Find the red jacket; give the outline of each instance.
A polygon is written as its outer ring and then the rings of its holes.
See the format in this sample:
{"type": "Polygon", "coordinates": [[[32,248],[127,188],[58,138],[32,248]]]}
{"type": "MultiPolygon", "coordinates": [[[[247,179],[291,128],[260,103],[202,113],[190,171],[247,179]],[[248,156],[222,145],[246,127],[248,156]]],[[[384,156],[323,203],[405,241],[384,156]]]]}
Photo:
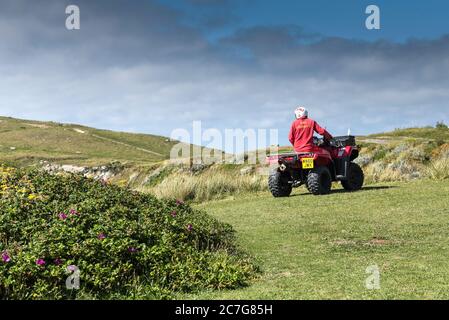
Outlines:
{"type": "Polygon", "coordinates": [[[306,117],[299,118],[301,119],[296,119],[292,124],[289,135],[289,140],[294,147],[296,152],[310,152],[314,150],[313,137],[314,131],[323,136],[327,139],[331,139],[332,137],[326,130],[321,127],[313,120],[306,117]]]}

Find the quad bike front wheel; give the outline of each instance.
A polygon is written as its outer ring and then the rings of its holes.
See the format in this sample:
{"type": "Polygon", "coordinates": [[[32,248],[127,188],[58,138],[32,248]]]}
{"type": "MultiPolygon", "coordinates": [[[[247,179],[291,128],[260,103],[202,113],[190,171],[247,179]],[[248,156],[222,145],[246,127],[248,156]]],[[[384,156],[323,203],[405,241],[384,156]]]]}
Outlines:
{"type": "Polygon", "coordinates": [[[332,184],[332,179],[330,171],[327,167],[317,167],[309,172],[307,179],[307,183],[306,185],[309,191],[314,195],[322,195],[330,193],[331,188],[332,184]]]}
{"type": "Polygon", "coordinates": [[[292,190],[292,185],[288,183],[288,177],[285,173],[279,172],[277,169],[270,174],[268,181],[269,189],[273,196],[276,197],[287,197],[291,194],[292,190]]]}
{"type": "Polygon", "coordinates": [[[340,181],[344,189],[348,191],[356,191],[361,189],[363,185],[364,181],[364,175],[363,171],[359,165],[355,163],[351,162],[352,163],[349,163],[347,175],[347,180],[340,181]]]}

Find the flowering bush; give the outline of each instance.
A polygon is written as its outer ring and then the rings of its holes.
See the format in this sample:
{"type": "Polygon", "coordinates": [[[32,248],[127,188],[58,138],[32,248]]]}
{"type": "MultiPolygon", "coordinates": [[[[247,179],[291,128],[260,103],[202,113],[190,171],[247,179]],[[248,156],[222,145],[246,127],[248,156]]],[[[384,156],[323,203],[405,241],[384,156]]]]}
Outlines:
{"type": "Polygon", "coordinates": [[[181,201],[159,200],[152,196],[105,184],[76,175],[51,175],[43,172],[0,168],[0,299],[64,299],[75,298],[112,299],[135,298],[171,298],[174,293],[210,288],[232,288],[244,285],[255,271],[253,265],[234,247],[234,232],[231,226],[221,223],[204,213],[193,209],[181,201]],[[79,270],[80,282],[79,290],[67,289],[66,280],[75,270],[79,270]]]}

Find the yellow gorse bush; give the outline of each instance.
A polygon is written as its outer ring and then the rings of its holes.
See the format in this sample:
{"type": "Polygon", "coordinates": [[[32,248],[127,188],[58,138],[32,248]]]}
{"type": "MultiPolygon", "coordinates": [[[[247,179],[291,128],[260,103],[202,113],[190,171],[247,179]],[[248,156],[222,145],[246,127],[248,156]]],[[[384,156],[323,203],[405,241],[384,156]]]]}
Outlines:
{"type": "Polygon", "coordinates": [[[0,166],[0,196],[4,197],[11,193],[19,194],[31,201],[36,200],[40,196],[34,192],[35,189],[32,183],[27,176],[23,176],[18,180],[13,179],[16,170],[15,168],[0,166]]]}

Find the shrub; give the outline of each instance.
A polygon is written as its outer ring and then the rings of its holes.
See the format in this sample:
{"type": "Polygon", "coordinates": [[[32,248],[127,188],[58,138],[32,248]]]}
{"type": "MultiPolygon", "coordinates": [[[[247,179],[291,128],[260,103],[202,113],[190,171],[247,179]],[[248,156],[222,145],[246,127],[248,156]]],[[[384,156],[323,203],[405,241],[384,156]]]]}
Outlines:
{"type": "Polygon", "coordinates": [[[378,161],[381,160],[387,156],[387,150],[385,148],[381,147],[375,151],[373,158],[374,161],[378,161]]]}
{"type": "Polygon", "coordinates": [[[440,158],[442,159],[438,159],[431,161],[426,169],[426,174],[429,178],[438,180],[449,179],[449,158],[440,158]]]}
{"type": "Polygon", "coordinates": [[[230,225],[224,224],[202,212],[193,209],[181,201],[157,199],[153,196],[130,191],[124,188],[99,182],[76,175],[51,175],[43,172],[19,170],[0,167],[0,299],[50,299],[87,298],[103,299],[122,298],[171,298],[174,293],[211,288],[234,288],[246,284],[256,270],[249,260],[234,246],[234,231],[230,225]],[[75,265],[79,269],[81,285],[79,290],[68,290],[64,282],[75,265]]]}
{"type": "Polygon", "coordinates": [[[442,144],[437,148],[432,151],[432,158],[436,159],[439,158],[449,158],[449,143],[445,143],[443,144],[442,144]]]}
{"type": "Polygon", "coordinates": [[[423,170],[423,166],[419,166],[416,164],[403,160],[397,160],[389,163],[379,162],[375,162],[371,164],[364,168],[365,180],[366,184],[381,182],[402,181],[407,181],[413,179],[419,178],[422,176],[421,171],[423,170]]]}
{"type": "Polygon", "coordinates": [[[448,129],[448,127],[443,121],[439,121],[438,123],[437,121],[436,128],[439,129],[448,129]]]}
{"type": "Polygon", "coordinates": [[[156,185],[161,182],[172,173],[173,169],[173,168],[168,166],[164,166],[157,169],[145,179],[145,186],[149,186],[151,187],[156,185]]]}

